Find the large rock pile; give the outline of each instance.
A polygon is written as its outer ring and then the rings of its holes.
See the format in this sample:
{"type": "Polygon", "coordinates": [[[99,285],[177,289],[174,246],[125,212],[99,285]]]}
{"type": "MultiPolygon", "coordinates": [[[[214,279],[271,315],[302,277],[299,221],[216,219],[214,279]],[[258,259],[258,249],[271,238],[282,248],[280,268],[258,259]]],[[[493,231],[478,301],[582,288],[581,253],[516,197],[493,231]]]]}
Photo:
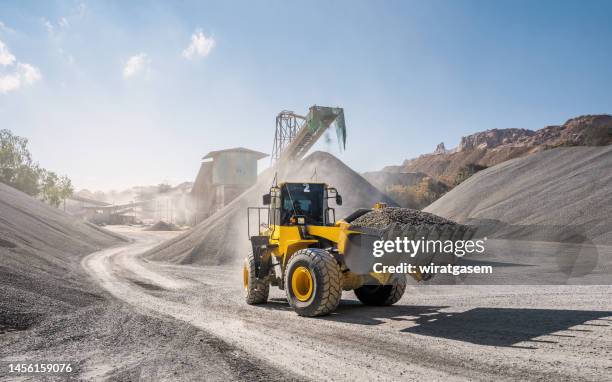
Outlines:
{"type": "Polygon", "coordinates": [[[351,270],[361,273],[368,273],[375,264],[379,262],[384,265],[397,265],[401,263],[411,264],[416,266],[427,265],[433,262],[438,265],[455,264],[458,258],[451,252],[442,251],[442,247],[448,243],[471,239],[476,231],[473,227],[463,225],[433,214],[406,208],[392,208],[389,207],[370,211],[349,222],[352,230],[364,234],[345,255],[347,265],[351,270]],[[372,257],[375,241],[384,240],[396,243],[397,239],[402,241],[407,240],[420,243],[422,249],[413,254],[408,252],[389,252],[380,257],[372,257]],[[426,242],[435,242],[444,243],[437,247],[433,245],[428,248],[426,242]]]}
{"type": "Polygon", "coordinates": [[[454,241],[459,240],[468,240],[472,238],[476,232],[476,227],[460,224],[445,218],[429,213],[413,209],[388,207],[386,208],[373,210],[349,222],[356,231],[361,231],[381,238],[385,240],[394,240],[397,238],[406,238],[409,240],[439,240],[443,241],[448,240],[454,241]]]}
{"type": "Polygon", "coordinates": [[[433,214],[417,210],[405,208],[393,207],[373,210],[361,216],[351,223],[356,226],[384,229],[394,223],[416,226],[428,225],[447,226],[456,226],[455,222],[433,214]]]}
{"type": "Polygon", "coordinates": [[[80,265],[81,259],[91,252],[125,241],[122,237],[91,224],[83,222],[0,182],[0,329],[4,326],[9,328],[24,329],[40,318],[53,313],[70,311],[97,301],[101,299],[91,281],[84,273],[80,265]]]}
{"type": "Polygon", "coordinates": [[[487,236],[515,239],[527,239],[543,241],[566,241],[578,243],[590,242],[612,245],[612,225],[610,219],[612,210],[612,146],[602,147],[561,147],[503,163],[479,172],[461,184],[424,210],[460,222],[479,225],[481,230],[490,232],[487,236]]]}
{"type": "Polygon", "coordinates": [[[179,227],[172,223],[164,222],[165,221],[160,221],[149,227],[145,228],[145,231],[179,231],[180,229],[179,227]]]}

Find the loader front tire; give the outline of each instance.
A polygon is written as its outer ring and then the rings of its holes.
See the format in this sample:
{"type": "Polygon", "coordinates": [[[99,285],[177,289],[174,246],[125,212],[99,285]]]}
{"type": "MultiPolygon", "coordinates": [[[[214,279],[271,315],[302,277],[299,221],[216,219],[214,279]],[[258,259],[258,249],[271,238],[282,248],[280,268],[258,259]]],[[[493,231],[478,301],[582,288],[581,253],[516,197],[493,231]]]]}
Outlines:
{"type": "Polygon", "coordinates": [[[340,269],[336,260],[330,253],[322,249],[314,248],[307,248],[298,251],[292,255],[286,268],[284,283],[288,302],[294,309],[298,315],[310,317],[325,315],[335,310],[339,304],[342,292],[340,269]]]}
{"type": "Polygon", "coordinates": [[[256,266],[254,256],[251,252],[245,259],[243,266],[243,284],[245,299],[247,304],[252,305],[266,303],[269,295],[269,283],[265,280],[256,279],[256,266]]]}
{"type": "Polygon", "coordinates": [[[367,305],[376,306],[386,306],[391,305],[399,301],[405,292],[406,286],[406,277],[402,274],[397,274],[391,279],[391,283],[387,285],[364,285],[354,290],[354,293],[361,302],[367,305]]]}

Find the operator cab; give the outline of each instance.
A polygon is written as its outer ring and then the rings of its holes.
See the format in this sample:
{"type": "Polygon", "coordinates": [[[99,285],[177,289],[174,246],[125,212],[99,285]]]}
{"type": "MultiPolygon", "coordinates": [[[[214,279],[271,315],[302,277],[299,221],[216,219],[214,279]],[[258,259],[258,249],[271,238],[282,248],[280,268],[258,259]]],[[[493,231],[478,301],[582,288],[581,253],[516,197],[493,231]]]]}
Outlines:
{"type": "Polygon", "coordinates": [[[302,184],[298,183],[286,183],[281,186],[281,225],[309,224],[310,225],[325,225],[324,212],[327,205],[325,197],[325,189],[324,184],[306,183],[302,184]]]}
{"type": "Polygon", "coordinates": [[[263,199],[264,205],[270,205],[270,216],[272,225],[280,225],[284,226],[299,225],[315,225],[320,226],[334,224],[335,220],[335,213],[334,209],[328,206],[328,199],[335,198],[337,206],[342,204],[342,199],[334,187],[329,187],[323,183],[283,183],[276,187],[272,187],[269,194],[264,195],[263,199]]]}

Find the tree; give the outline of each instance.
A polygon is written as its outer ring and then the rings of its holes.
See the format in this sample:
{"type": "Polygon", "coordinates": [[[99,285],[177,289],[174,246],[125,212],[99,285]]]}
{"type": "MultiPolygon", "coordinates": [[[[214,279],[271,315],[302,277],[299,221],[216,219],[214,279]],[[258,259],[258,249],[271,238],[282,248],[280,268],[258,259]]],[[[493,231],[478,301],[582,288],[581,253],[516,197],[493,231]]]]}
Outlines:
{"type": "Polygon", "coordinates": [[[29,195],[37,197],[53,206],[58,207],[62,201],[71,196],[74,190],[71,182],[69,178],[65,176],[59,176],[55,173],[42,168],[36,163],[33,162],[31,154],[27,146],[28,142],[27,138],[20,137],[13,134],[10,130],[2,129],[0,132],[0,181],[29,195]]]}
{"type": "Polygon", "coordinates": [[[18,168],[15,176],[12,182],[4,182],[15,188],[31,196],[37,196],[40,191],[39,182],[43,169],[40,168],[35,164],[31,165],[22,165],[18,168]]]}
{"type": "Polygon", "coordinates": [[[62,201],[63,201],[72,195],[74,191],[71,181],[67,176],[59,176],[55,173],[51,171],[43,170],[43,174],[41,178],[42,184],[40,197],[45,202],[55,207],[59,207],[62,201]]]}
{"type": "Polygon", "coordinates": [[[57,207],[60,205],[61,199],[58,186],[59,180],[58,176],[53,172],[49,171],[45,171],[42,177],[42,181],[41,196],[42,200],[53,206],[57,207]]]}
{"type": "Polygon", "coordinates": [[[71,196],[74,192],[74,188],[71,181],[68,177],[64,175],[59,178],[58,189],[59,187],[59,194],[62,200],[64,200],[64,201],[71,196]]]}
{"type": "Polygon", "coordinates": [[[460,168],[454,180],[454,186],[458,185],[476,173],[483,170],[488,167],[483,165],[472,163],[470,163],[460,168]]]}
{"type": "Polygon", "coordinates": [[[31,155],[27,147],[29,141],[25,138],[13,135],[10,130],[2,129],[0,132],[0,181],[10,186],[18,189],[32,196],[36,196],[39,192],[38,185],[40,170],[37,165],[32,162],[31,155]]]}
{"type": "Polygon", "coordinates": [[[158,188],[158,192],[159,194],[163,194],[168,192],[172,189],[171,185],[165,182],[161,183],[160,183],[157,188],[158,188]]]}

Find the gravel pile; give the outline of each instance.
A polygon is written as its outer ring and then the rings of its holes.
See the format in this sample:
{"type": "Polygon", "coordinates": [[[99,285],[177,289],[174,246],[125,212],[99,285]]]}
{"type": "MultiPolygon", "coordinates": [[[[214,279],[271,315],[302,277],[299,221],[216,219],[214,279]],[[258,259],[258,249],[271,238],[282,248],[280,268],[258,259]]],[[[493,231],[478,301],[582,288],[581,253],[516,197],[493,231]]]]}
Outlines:
{"type": "MultiPolygon", "coordinates": [[[[354,230],[368,235],[359,243],[362,249],[371,254],[374,242],[370,240],[394,241],[399,238],[403,240],[418,241],[424,240],[445,242],[450,241],[471,240],[475,232],[473,227],[463,225],[433,214],[414,209],[395,207],[387,207],[382,209],[374,209],[349,222],[354,230]]],[[[377,258],[368,255],[354,256],[349,260],[347,257],[347,264],[351,269],[356,270],[360,273],[366,273],[370,271],[376,262],[382,261],[383,265],[395,265],[400,262],[409,263],[415,266],[421,266],[433,263],[440,265],[455,264],[458,258],[452,253],[447,253],[439,249],[422,250],[414,256],[406,252],[396,253],[389,257],[377,258]]]]}
{"type": "Polygon", "coordinates": [[[151,226],[146,228],[145,231],[177,231],[181,229],[173,223],[169,223],[162,221],[160,221],[151,226]]]}
{"type": "Polygon", "coordinates": [[[352,222],[355,226],[372,228],[383,229],[389,226],[393,223],[398,223],[404,225],[421,226],[425,225],[452,226],[456,226],[455,222],[433,214],[414,209],[394,207],[388,207],[383,209],[373,210],[363,215],[352,222]]]}
{"type": "Polygon", "coordinates": [[[97,302],[102,298],[80,266],[81,259],[88,253],[126,241],[121,236],[80,220],[68,215],[59,209],[51,207],[23,193],[0,182],[0,332],[25,329],[47,316],[55,313],[68,312],[97,302]]]}
{"type": "Polygon", "coordinates": [[[487,236],[509,239],[603,244],[612,245],[612,170],[612,146],[600,147],[576,147],[558,148],[504,162],[477,173],[426,208],[425,211],[464,223],[480,226],[479,231],[487,232],[487,236]]]}
{"type": "MultiPolygon", "coordinates": [[[[0,359],[25,360],[63,360],[74,362],[76,374],[69,378],[32,376],[7,380],[32,381],[107,381],[122,382],[147,380],[158,381],[275,381],[291,380],[291,375],[250,357],[240,349],[190,324],[167,317],[150,316],[136,311],[132,307],[120,302],[101,302],[65,314],[52,317],[26,332],[13,332],[0,336],[0,359]]],[[[5,380],[4,370],[0,370],[0,380],[5,380]]]]}

